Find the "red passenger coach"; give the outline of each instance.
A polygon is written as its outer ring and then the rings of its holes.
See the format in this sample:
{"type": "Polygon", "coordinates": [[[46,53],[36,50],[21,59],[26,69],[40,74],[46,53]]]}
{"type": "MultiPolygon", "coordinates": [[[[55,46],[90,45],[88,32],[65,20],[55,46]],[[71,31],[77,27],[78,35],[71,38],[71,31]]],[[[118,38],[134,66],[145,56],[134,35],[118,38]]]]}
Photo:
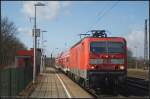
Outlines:
{"type": "Polygon", "coordinates": [[[66,74],[69,70],[70,62],[69,63],[69,58],[70,54],[69,56],[69,51],[65,52],[62,52],[56,59],[56,68],[60,69],[64,71],[66,74]]]}
{"type": "Polygon", "coordinates": [[[72,78],[80,83],[86,87],[91,88],[109,87],[115,88],[112,86],[115,86],[121,84],[125,84],[126,80],[127,72],[127,52],[126,41],[124,38],[120,37],[107,37],[107,36],[104,30],[94,30],[92,31],[91,31],[93,35],[88,37],[83,38],[83,39],[70,48],[68,54],[65,54],[61,56],[62,57],[57,60],[61,59],[65,60],[61,63],[60,63],[63,68],[68,68],[65,70],[69,73],[67,74],[72,77],[72,78]],[[68,58],[68,62],[67,60],[68,58]]]}

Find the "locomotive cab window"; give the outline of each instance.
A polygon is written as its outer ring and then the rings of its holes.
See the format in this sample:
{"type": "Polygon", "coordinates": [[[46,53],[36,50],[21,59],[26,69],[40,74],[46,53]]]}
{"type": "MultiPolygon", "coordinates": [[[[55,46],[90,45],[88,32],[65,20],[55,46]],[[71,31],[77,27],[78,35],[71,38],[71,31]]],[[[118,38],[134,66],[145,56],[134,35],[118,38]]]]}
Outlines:
{"type": "Polygon", "coordinates": [[[90,47],[90,51],[94,53],[105,53],[106,51],[106,42],[91,42],[90,47]]]}
{"type": "Polygon", "coordinates": [[[118,42],[112,42],[108,41],[110,42],[91,42],[90,45],[90,51],[94,53],[124,53],[124,43],[118,42]]]}
{"type": "Polygon", "coordinates": [[[107,44],[108,48],[108,53],[124,53],[124,44],[120,42],[108,42],[108,46],[107,44]]]}

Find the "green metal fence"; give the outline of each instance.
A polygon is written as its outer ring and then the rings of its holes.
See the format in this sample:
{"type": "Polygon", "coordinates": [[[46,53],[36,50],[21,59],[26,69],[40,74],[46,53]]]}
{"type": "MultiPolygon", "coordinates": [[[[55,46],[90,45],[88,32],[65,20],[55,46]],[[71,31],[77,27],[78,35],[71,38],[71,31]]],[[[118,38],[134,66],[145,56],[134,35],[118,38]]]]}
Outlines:
{"type": "Polygon", "coordinates": [[[0,96],[17,96],[19,93],[20,92],[28,85],[31,80],[32,82],[32,67],[30,66],[28,66],[24,68],[12,68],[0,70],[0,96]]]}
{"type": "Polygon", "coordinates": [[[1,70],[0,73],[0,96],[5,96],[3,95],[8,96],[10,95],[10,82],[9,84],[10,80],[10,70],[8,69],[4,70],[1,70]]]}

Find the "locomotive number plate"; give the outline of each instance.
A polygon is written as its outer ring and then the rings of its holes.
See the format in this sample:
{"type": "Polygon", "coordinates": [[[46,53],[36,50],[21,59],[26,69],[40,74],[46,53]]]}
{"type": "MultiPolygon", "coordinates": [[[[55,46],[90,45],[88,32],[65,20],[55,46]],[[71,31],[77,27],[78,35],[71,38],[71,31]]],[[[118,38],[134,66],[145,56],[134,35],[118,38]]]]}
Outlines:
{"type": "Polygon", "coordinates": [[[105,70],[112,69],[114,68],[111,66],[105,66],[104,68],[105,70]]]}
{"type": "Polygon", "coordinates": [[[108,63],[108,61],[109,60],[105,59],[103,61],[104,64],[108,63]]]}

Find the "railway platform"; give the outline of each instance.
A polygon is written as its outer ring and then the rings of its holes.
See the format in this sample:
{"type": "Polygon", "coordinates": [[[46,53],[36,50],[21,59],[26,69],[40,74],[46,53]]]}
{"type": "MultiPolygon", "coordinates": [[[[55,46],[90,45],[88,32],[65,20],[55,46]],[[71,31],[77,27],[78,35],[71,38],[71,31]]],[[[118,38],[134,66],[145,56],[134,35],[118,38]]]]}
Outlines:
{"type": "Polygon", "coordinates": [[[56,68],[47,67],[44,73],[41,74],[42,76],[41,80],[38,82],[36,87],[30,95],[29,98],[94,98],[91,95],[84,90],[78,85],[67,77],[67,76],[60,72],[55,69],[56,68]]]}

